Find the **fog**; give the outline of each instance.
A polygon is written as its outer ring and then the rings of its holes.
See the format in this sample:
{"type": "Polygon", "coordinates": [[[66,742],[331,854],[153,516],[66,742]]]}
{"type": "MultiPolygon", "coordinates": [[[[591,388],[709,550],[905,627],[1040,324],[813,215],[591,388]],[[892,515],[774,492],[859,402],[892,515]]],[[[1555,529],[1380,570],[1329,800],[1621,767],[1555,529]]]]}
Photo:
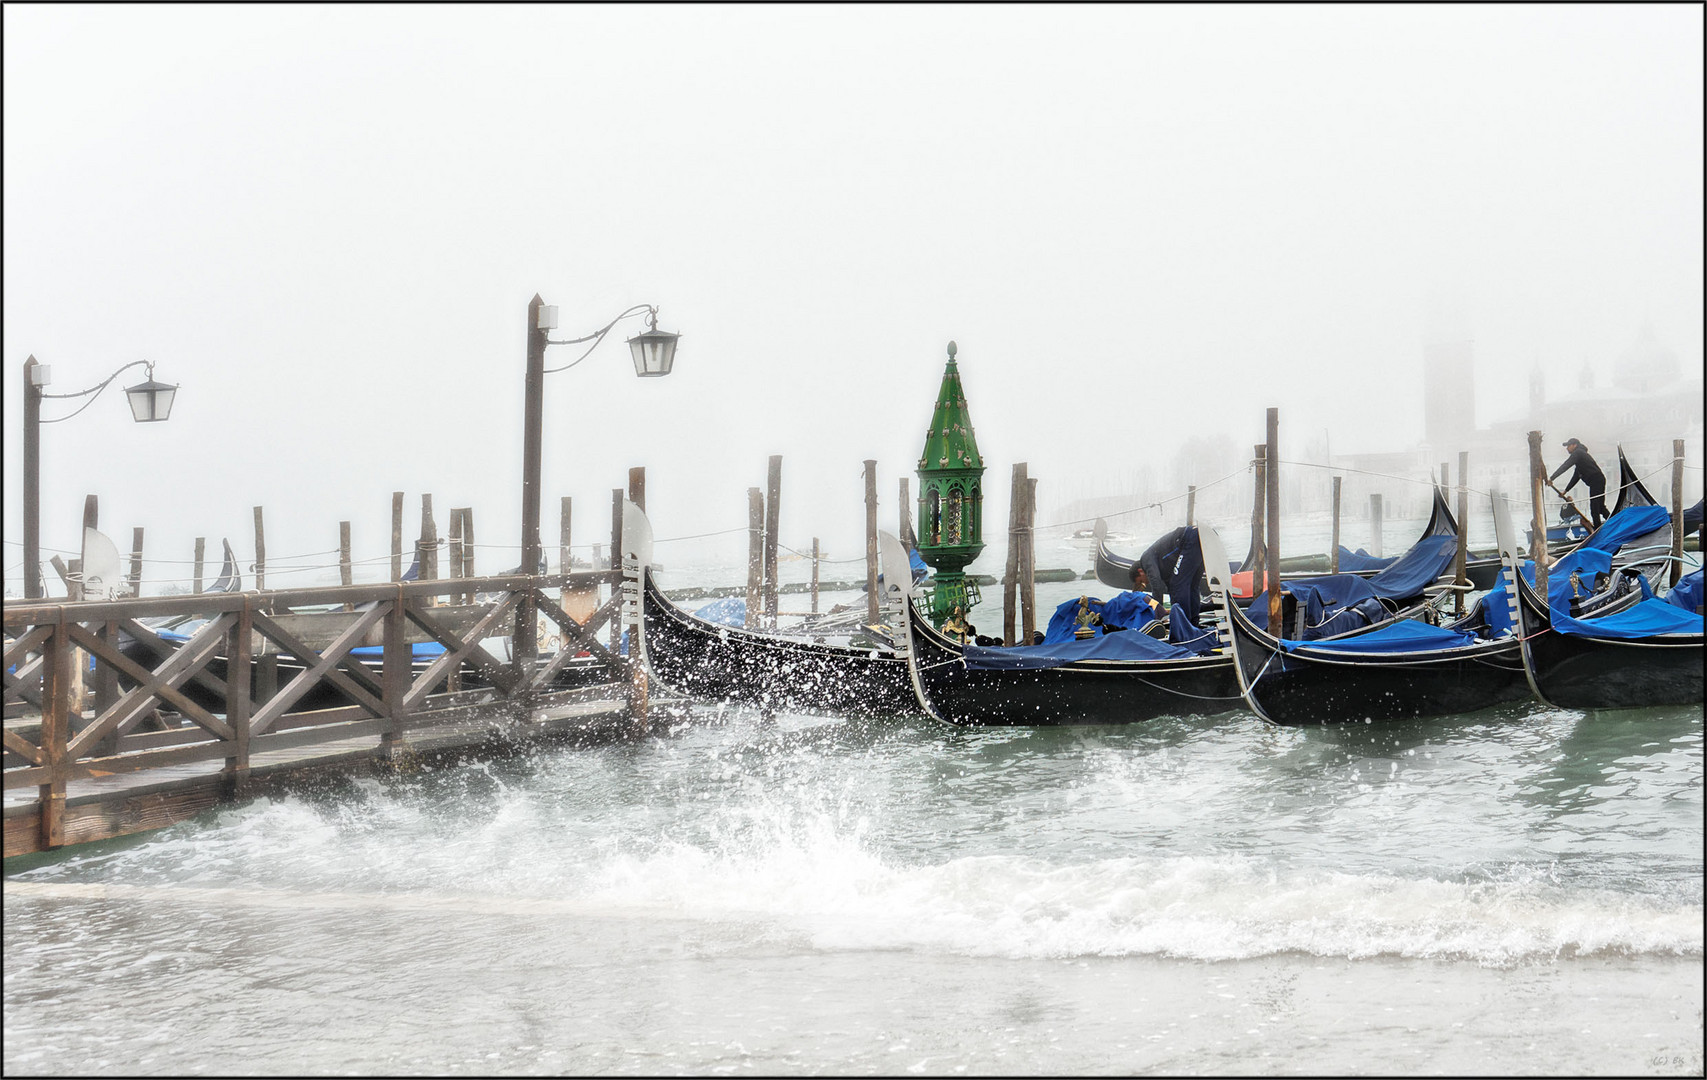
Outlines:
{"type": "MultiPolygon", "coordinates": [[[[1336,452],[1403,449],[1423,436],[1421,357],[1429,319],[1456,319],[1475,340],[1478,421],[1519,411],[1530,371],[1608,366],[1646,324],[1693,372],[1703,363],[1702,7],[697,7],[95,7],[5,6],[5,583],[22,593],[22,364],[30,354],[53,369],[49,393],[78,392],[139,358],[182,390],[167,424],[133,424],[117,384],[77,417],[42,427],[42,555],[76,556],[84,494],[99,495],[101,528],[128,552],[133,527],[146,528],[145,592],[186,577],[195,536],[253,557],[253,506],[265,507],[270,587],[295,584],[272,564],[322,562],[350,519],[357,560],[384,560],[393,490],[406,491],[406,543],[431,492],[442,536],[450,507],[473,507],[483,572],[514,566],[519,533],[526,305],[535,294],[560,307],[559,339],[588,335],[634,304],[658,305],[660,326],[683,335],[671,377],[636,380],[623,341],[645,325],[629,318],[583,364],[545,378],[544,543],[555,554],[559,496],[574,498],[577,552],[609,536],[610,492],[642,465],[658,537],[737,532],[659,547],[663,562],[735,557],[745,548],[746,489],[764,485],[767,455],[783,454],[782,544],[849,557],[863,552],[863,459],[877,460],[881,523],[894,528],[898,477],[912,477],[952,339],[987,467],[986,539],[999,549],[1011,464],[1028,461],[1046,517],[1068,492],[1116,494],[1147,469],[1161,483],[1188,438],[1261,442],[1267,407],[1280,409],[1282,450],[1325,435],[1336,452]]],[[[48,400],[43,418],[67,415],[83,402],[48,400]]],[[[548,351],[548,368],[582,353],[565,345],[548,351]]]]}

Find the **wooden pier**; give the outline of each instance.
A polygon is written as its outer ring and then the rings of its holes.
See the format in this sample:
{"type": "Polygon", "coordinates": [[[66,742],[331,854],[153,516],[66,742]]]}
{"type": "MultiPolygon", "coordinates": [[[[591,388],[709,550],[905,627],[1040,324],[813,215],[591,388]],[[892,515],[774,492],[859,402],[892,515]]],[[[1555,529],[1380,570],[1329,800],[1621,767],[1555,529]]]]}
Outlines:
{"type": "Polygon", "coordinates": [[[622,570],[550,575],[516,575],[89,602],[7,602],[5,608],[4,855],[10,857],[162,827],[306,770],[387,767],[420,753],[594,730],[629,730],[645,712],[645,680],[633,678],[628,659],[598,641],[604,627],[617,638],[625,581],[622,570]],[[486,638],[508,638],[524,599],[551,625],[542,637],[554,646],[537,656],[501,660],[481,645],[486,638]],[[150,626],[175,615],[205,620],[182,642],[163,639],[150,626]],[[579,622],[564,611],[560,598],[594,602],[592,614],[579,622]],[[413,661],[413,643],[437,642],[444,653],[413,661]],[[378,646],[378,656],[351,655],[351,649],[378,646]]]}

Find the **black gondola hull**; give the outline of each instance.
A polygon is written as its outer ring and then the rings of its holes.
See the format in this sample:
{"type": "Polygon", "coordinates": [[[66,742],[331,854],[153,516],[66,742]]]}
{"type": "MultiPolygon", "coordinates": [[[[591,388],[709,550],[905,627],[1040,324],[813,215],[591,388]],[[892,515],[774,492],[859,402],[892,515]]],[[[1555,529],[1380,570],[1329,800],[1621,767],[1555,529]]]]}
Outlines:
{"type": "Polygon", "coordinates": [[[1127,724],[1168,716],[1209,715],[1240,708],[1242,703],[1230,656],[1214,656],[1162,661],[1082,661],[1058,667],[1033,670],[977,670],[966,667],[963,651],[915,613],[909,620],[909,635],[918,688],[927,712],[941,720],[960,725],[991,726],[1043,726],[1127,724]]]}
{"type": "Polygon", "coordinates": [[[1457,649],[1410,653],[1353,655],[1284,651],[1273,637],[1250,623],[1240,611],[1231,616],[1233,650],[1247,701],[1265,720],[1285,726],[1373,721],[1394,721],[1463,714],[1531,696],[1519,643],[1512,639],[1457,649]]]}
{"type": "Polygon", "coordinates": [[[654,677],[671,689],[692,697],[746,704],[761,708],[860,715],[915,714],[918,708],[904,657],[889,650],[856,648],[749,631],[707,622],[680,610],[664,596],[648,572],[643,590],[644,634],[647,659],[654,677]]]}
{"type": "Polygon", "coordinates": [[[1524,580],[1519,587],[1520,611],[1525,637],[1525,657],[1536,695],[1549,704],[1563,708],[1590,710],[1633,708],[1703,703],[1703,635],[1666,635],[1640,640],[1589,637],[1555,631],[1545,603],[1524,580]]]}

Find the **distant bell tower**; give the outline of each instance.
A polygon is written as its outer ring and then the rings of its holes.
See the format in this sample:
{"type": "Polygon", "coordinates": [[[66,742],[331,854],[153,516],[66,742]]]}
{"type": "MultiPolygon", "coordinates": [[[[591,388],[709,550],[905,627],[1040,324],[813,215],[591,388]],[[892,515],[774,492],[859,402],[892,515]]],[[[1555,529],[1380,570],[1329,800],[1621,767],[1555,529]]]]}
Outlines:
{"type": "Polygon", "coordinates": [[[948,359],[917,471],[919,481],[918,516],[918,551],[935,572],[936,585],[931,596],[930,616],[939,627],[959,613],[962,619],[979,600],[976,584],[968,582],[963,571],[983,551],[981,478],[985,468],[978,451],[956,361],[957,345],[951,341],[947,347],[948,359]]]}

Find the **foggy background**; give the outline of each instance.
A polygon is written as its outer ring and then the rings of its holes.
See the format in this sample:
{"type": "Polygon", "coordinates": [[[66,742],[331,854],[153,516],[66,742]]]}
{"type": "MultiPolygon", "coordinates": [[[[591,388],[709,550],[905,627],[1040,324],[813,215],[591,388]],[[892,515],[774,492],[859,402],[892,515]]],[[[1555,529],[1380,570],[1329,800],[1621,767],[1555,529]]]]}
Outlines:
{"type": "MultiPolygon", "coordinates": [[[[1161,481],[1187,440],[1229,439],[1244,460],[1278,406],[1283,459],[1326,437],[1335,453],[1405,449],[1423,435],[1421,352],[1429,319],[1458,320],[1475,340],[1477,421],[1518,413],[1537,362],[1568,385],[1585,364],[1606,369],[1646,323],[1692,372],[1703,362],[1702,7],[1433,7],[97,7],[5,6],[5,586],[21,594],[22,365],[29,354],[52,367],[51,394],[83,390],[137,358],[182,387],[169,423],[134,425],[118,382],[76,419],[42,427],[42,554],[76,558],[84,494],[99,495],[101,529],[128,554],[133,526],[146,527],[145,593],[189,576],[194,537],[207,536],[210,582],[222,537],[253,558],[253,506],[265,507],[270,587],[313,583],[279,565],[337,548],[339,520],[351,519],[358,581],[386,576],[392,490],[405,490],[405,547],[417,536],[422,492],[431,493],[441,537],[452,507],[473,506],[481,573],[517,563],[526,304],[536,292],[560,309],[559,339],[590,334],[631,304],[658,304],[660,327],[683,334],[673,376],[637,381],[623,340],[645,327],[629,318],[580,366],[546,377],[542,541],[555,563],[559,496],[574,497],[577,555],[609,537],[610,491],[643,464],[657,537],[733,532],[659,547],[662,563],[744,559],[747,487],[764,486],[767,454],[783,454],[782,544],[863,555],[863,458],[877,459],[881,527],[895,528],[897,478],[913,473],[952,338],[986,465],[986,557],[999,566],[1012,463],[1039,477],[1040,525],[1061,502],[1161,481]]],[[[546,367],[569,363],[582,349],[556,347],[546,367]]],[[[82,403],[47,400],[44,419],[82,403]]]]}

